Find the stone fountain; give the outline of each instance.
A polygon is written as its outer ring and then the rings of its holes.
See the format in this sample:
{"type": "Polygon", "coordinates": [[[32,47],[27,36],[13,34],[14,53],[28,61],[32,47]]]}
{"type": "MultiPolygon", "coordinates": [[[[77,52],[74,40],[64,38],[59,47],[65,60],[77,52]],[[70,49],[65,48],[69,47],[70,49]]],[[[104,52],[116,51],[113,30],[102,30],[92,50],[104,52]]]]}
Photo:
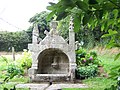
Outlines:
{"type": "Polygon", "coordinates": [[[51,25],[51,29],[49,33],[48,31],[43,32],[47,35],[46,36],[43,40],[38,37],[39,35],[38,27],[36,25],[34,28],[32,34],[32,43],[30,44],[28,44],[28,48],[32,53],[32,65],[30,69],[28,71],[31,81],[33,82],[50,81],[50,80],[55,81],[73,81],[75,78],[76,61],[75,52],[75,34],[73,30],[73,19],[71,18],[69,30],[69,43],[63,39],[63,37],[59,35],[57,28],[57,23],[56,21],[52,21],[50,27],[51,25]]]}

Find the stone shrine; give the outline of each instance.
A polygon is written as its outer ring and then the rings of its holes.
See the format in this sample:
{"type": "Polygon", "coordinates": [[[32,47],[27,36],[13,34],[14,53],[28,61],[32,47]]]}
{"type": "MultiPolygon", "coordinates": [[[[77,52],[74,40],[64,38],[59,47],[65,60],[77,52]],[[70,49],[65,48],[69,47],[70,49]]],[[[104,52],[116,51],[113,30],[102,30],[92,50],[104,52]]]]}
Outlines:
{"type": "Polygon", "coordinates": [[[75,78],[76,61],[75,48],[75,34],[73,30],[73,21],[72,17],[70,21],[69,34],[69,43],[63,39],[63,37],[59,35],[57,28],[57,23],[56,21],[52,21],[50,27],[51,25],[51,29],[49,33],[48,31],[43,32],[47,35],[46,36],[43,40],[39,38],[39,33],[38,28],[39,27],[35,26],[32,33],[32,43],[30,44],[28,44],[28,48],[32,53],[32,65],[30,69],[28,71],[30,78],[32,82],[50,81],[73,81],[75,78]]]}

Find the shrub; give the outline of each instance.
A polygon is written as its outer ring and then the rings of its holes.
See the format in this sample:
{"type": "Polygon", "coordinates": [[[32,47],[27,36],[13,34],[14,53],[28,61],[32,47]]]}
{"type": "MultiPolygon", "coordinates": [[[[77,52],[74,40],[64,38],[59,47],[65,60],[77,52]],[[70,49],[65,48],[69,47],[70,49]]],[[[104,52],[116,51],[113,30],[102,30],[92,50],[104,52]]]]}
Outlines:
{"type": "Polygon", "coordinates": [[[18,61],[18,62],[22,68],[27,69],[31,67],[32,63],[31,53],[29,52],[25,49],[24,48],[22,55],[22,56],[18,61]]]}
{"type": "Polygon", "coordinates": [[[77,66],[76,73],[76,77],[79,78],[84,79],[89,77],[93,77],[97,75],[98,73],[98,67],[100,63],[100,62],[97,57],[97,53],[95,52],[91,52],[87,53],[85,49],[81,48],[77,50],[76,53],[77,66]]]}
{"type": "Polygon", "coordinates": [[[99,65],[100,61],[99,59],[98,61],[97,54],[96,52],[92,52],[88,53],[82,48],[80,48],[80,49],[76,51],[76,55],[77,63],[78,66],[88,66],[90,64],[94,64],[99,65]]]}
{"type": "MultiPolygon", "coordinates": [[[[23,54],[22,52],[22,57],[18,60],[11,62],[13,63],[8,63],[8,66],[6,70],[7,71],[6,78],[4,80],[5,82],[9,82],[8,81],[16,76],[18,76],[25,75],[28,68],[31,67],[31,61],[32,61],[30,52],[27,52],[27,50],[24,50],[23,54]]],[[[6,61],[5,59],[4,61],[6,61]]]]}
{"type": "Polygon", "coordinates": [[[8,65],[7,72],[6,76],[4,80],[4,83],[9,81],[11,79],[15,77],[15,76],[19,76],[24,74],[23,69],[13,63],[12,63],[8,65]]]}
{"type": "Polygon", "coordinates": [[[89,66],[85,66],[79,67],[77,69],[77,76],[78,76],[82,79],[88,78],[89,77],[93,77],[97,75],[98,73],[98,67],[99,66],[90,64],[89,66]]]}
{"type": "Polygon", "coordinates": [[[8,64],[7,73],[9,74],[13,74],[14,73],[16,75],[23,75],[23,69],[18,66],[14,64],[10,64],[9,66],[8,64]]]}
{"type": "MultiPolygon", "coordinates": [[[[2,85],[4,90],[9,90],[7,87],[6,89],[5,83],[6,85],[6,82],[10,82],[8,81],[10,80],[17,76],[25,75],[28,68],[31,67],[31,62],[32,60],[30,52],[29,52],[26,50],[24,50],[22,57],[18,60],[14,61],[13,60],[11,64],[11,62],[7,60],[8,59],[2,56],[1,55],[0,60],[4,61],[8,64],[6,64],[7,66],[7,70],[6,68],[7,74],[6,73],[5,77],[1,85],[2,85]]],[[[10,89],[11,90],[16,90],[14,86],[12,89],[10,89]]]]}

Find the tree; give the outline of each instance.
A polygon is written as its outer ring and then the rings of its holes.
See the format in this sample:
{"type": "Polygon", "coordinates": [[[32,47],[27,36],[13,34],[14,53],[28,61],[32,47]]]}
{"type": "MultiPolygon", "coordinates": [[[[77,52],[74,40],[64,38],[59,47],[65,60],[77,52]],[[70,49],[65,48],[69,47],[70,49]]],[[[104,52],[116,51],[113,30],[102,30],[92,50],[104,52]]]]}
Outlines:
{"type": "MultiPolygon", "coordinates": [[[[74,19],[74,31],[76,32],[81,31],[81,29],[80,27],[86,28],[86,27],[90,30],[94,30],[94,31],[98,30],[95,28],[100,28],[99,31],[103,31],[106,33],[100,37],[104,38],[109,37],[110,39],[108,46],[109,47],[116,47],[120,48],[120,0],[59,0],[59,2],[57,4],[50,2],[50,6],[47,7],[48,10],[51,10],[51,13],[49,14],[47,19],[49,20],[51,16],[56,15],[56,20],[61,20],[67,17],[68,16],[72,16],[74,19]]],[[[112,72],[111,71],[111,75],[114,77],[115,76],[119,77],[120,73],[120,65],[114,67],[114,71],[117,70],[116,73],[112,72]]],[[[120,56],[120,52],[116,55],[115,59],[118,59],[120,56]]],[[[114,86],[112,84],[111,89],[105,89],[108,90],[112,90],[114,86]]],[[[120,83],[120,80],[119,81],[120,83]]]]}
{"type": "Polygon", "coordinates": [[[10,51],[8,50],[12,47],[15,47],[15,50],[18,51],[22,51],[22,50],[27,48],[29,42],[30,42],[28,34],[24,31],[18,32],[11,32],[1,31],[0,34],[0,51],[10,51]]]}
{"type": "MultiPolygon", "coordinates": [[[[85,27],[81,29],[76,33],[75,32],[76,36],[75,34],[75,40],[80,42],[84,42],[84,43],[83,47],[92,48],[98,45],[100,45],[104,46],[106,42],[107,43],[108,43],[109,37],[107,38],[102,38],[101,40],[101,36],[106,33],[104,31],[100,31],[100,28],[98,27],[94,29],[96,30],[90,30],[86,27],[85,27]]],[[[69,24],[70,18],[68,15],[67,17],[59,21],[58,25],[58,29],[60,33],[62,36],[63,37],[66,39],[68,39],[69,28],[69,24]]]]}
{"type": "Polygon", "coordinates": [[[43,11],[42,12],[35,14],[32,18],[31,17],[29,21],[32,25],[28,28],[27,32],[30,36],[31,38],[32,36],[32,31],[35,24],[37,24],[39,32],[40,32],[40,36],[39,34],[40,38],[44,38],[45,37],[44,32],[45,30],[49,31],[50,30],[49,27],[49,22],[47,22],[46,17],[48,16],[49,12],[43,11]]]}
{"type": "MultiPolygon", "coordinates": [[[[107,46],[112,47],[120,47],[120,5],[120,0],[60,0],[57,4],[55,3],[50,2],[50,6],[47,7],[47,9],[53,11],[48,15],[47,19],[49,20],[53,15],[56,15],[56,20],[61,20],[67,17],[68,16],[72,16],[74,19],[74,31],[76,32],[80,31],[81,27],[85,28],[86,27],[90,30],[96,30],[97,27],[101,28],[98,30],[103,31],[107,34],[102,35],[102,37],[110,37],[109,45],[107,46]]],[[[116,59],[120,56],[120,52],[116,57],[116,59]]]]}

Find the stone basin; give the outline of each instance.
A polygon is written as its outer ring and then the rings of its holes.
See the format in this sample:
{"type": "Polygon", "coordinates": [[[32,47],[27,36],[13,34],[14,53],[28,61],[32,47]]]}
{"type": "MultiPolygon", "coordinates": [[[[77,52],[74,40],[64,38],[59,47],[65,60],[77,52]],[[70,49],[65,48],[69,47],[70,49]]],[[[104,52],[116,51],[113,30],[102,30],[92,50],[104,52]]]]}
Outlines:
{"type": "Polygon", "coordinates": [[[33,82],[51,82],[49,81],[55,82],[53,81],[58,82],[69,81],[69,79],[70,75],[66,74],[36,74],[34,78],[33,82]]]}

